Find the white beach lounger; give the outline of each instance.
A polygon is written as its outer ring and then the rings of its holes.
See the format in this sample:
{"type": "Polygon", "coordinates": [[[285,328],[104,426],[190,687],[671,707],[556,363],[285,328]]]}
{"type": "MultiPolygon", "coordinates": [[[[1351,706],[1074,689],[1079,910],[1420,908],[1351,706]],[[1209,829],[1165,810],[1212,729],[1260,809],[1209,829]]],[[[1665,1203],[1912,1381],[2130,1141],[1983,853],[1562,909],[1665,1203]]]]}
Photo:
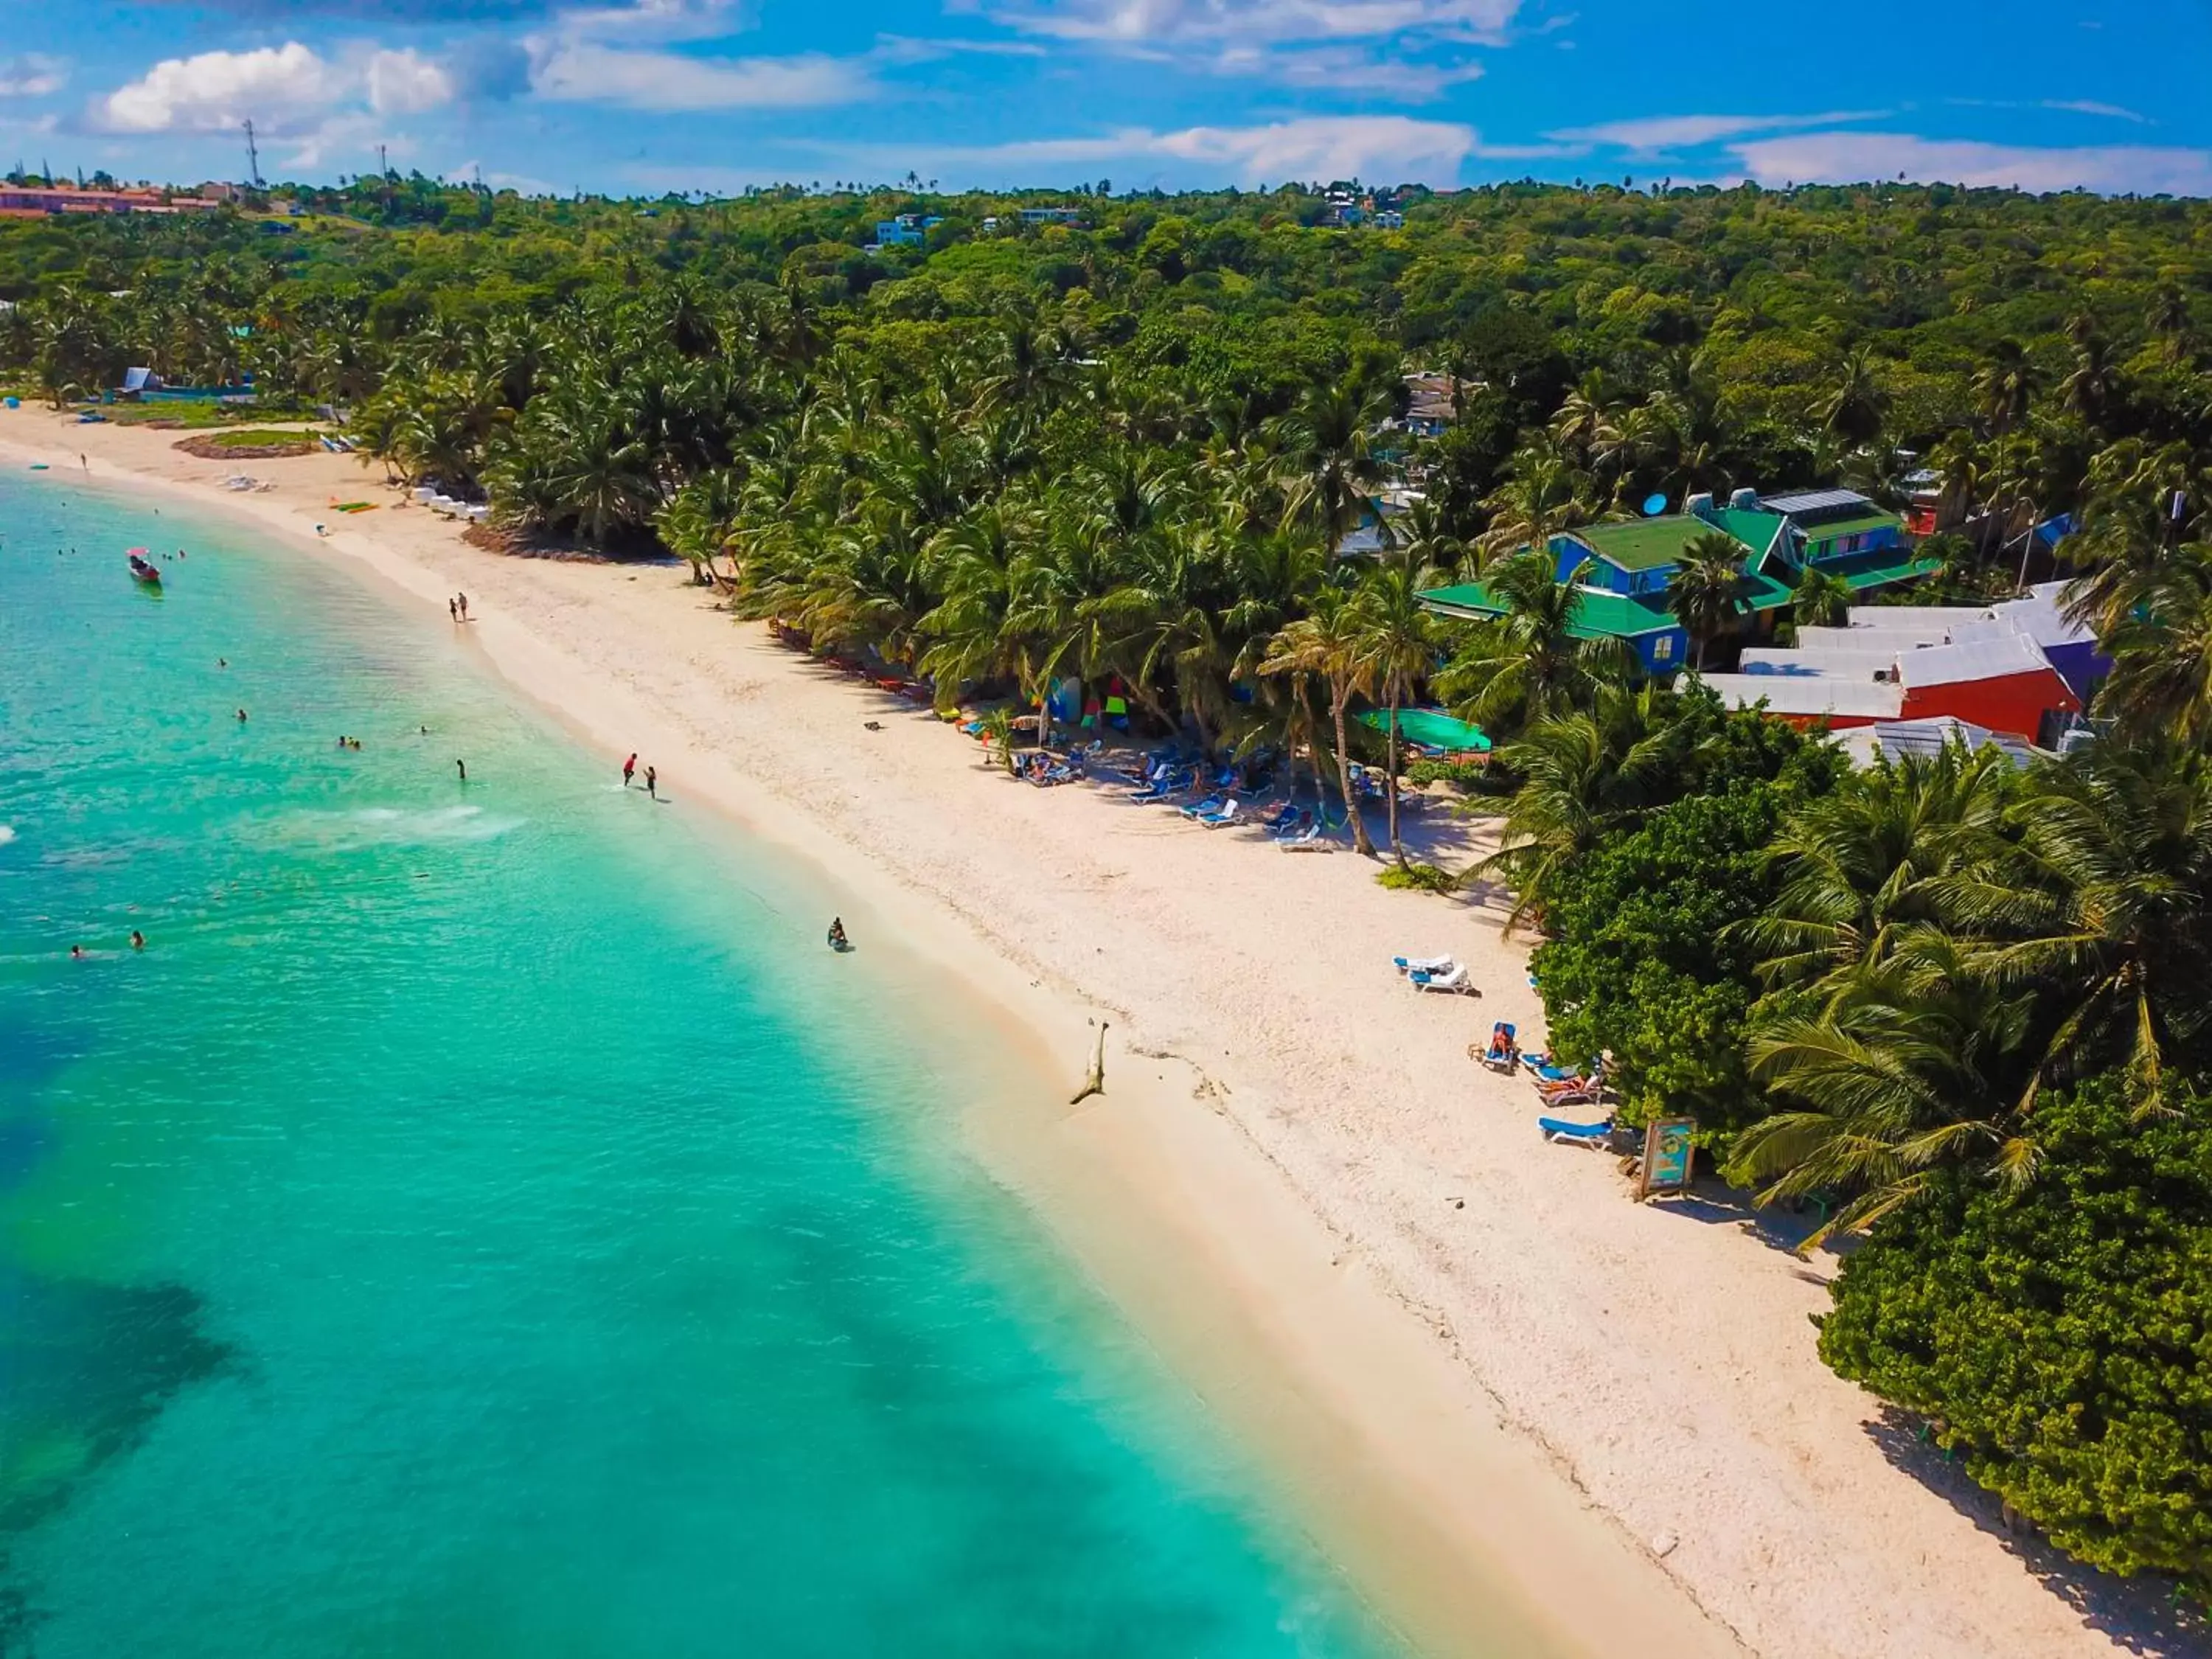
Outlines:
{"type": "Polygon", "coordinates": [[[1394,964],[1401,974],[1408,975],[1417,972],[1434,975],[1449,972],[1455,965],[1454,960],[1449,954],[1421,957],[1394,957],[1394,964]]]}
{"type": "Polygon", "coordinates": [[[1431,991],[1472,994],[1479,994],[1468,969],[1462,965],[1455,965],[1445,972],[1435,974],[1416,971],[1411,973],[1408,977],[1417,991],[1431,991]]]}

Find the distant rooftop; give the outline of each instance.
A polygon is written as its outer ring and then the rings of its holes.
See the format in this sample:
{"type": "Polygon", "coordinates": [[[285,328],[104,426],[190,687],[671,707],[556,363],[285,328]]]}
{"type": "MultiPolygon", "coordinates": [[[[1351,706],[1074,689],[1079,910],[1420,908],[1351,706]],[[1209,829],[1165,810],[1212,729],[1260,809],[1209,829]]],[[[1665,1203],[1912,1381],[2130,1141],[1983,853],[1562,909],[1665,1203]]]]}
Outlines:
{"type": "Polygon", "coordinates": [[[1843,489],[1827,489],[1762,497],[1759,504],[1769,512],[1793,516],[1823,514],[1854,508],[1871,511],[1875,504],[1858,492],[1843,489]]]}
{"type": "Polygon", "coordinates": [[[1701,536],[1713,533],[1714,526],[1700,518],[1685,514],[1670,514],[1654,518],[1588,526],[1565,532],[1620,568],[1637,572],[1683,562],[1688,544],[1701,536]]]}

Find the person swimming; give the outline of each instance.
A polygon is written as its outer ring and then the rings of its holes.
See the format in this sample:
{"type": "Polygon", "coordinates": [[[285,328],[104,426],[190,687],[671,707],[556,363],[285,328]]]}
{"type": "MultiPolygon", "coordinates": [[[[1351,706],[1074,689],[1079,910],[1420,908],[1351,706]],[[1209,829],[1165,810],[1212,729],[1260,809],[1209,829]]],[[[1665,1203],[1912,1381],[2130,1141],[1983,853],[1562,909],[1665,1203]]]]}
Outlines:
{"type": "Polygon", "coordinates": [[[144,936],[141,931],[133,929],[130,936],[131,947],[135,951],[143,951],[145,945],[144,936]]]}

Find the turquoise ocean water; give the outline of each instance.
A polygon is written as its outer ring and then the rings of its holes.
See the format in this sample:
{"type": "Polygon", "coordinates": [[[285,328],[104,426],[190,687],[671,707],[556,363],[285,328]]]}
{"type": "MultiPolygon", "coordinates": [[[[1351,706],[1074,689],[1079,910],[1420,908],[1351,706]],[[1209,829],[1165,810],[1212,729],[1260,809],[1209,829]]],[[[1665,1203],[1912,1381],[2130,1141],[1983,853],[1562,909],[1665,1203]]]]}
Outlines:
{"type": "Polygon", "coordinates": [[[337,573],[169,506],[94,495],[60,474],[0,480],[0,1653],[50,1659],[323,1659],[326,1656],[655,1659],[744,1655],[1382,1655],[1394,1648],[1351,1591],[1270,1509],[1263,1482],[957,1145],[948,1121],[963,1091],[989,1085],[942,989],[820,948],[830,892],[685,805],[653,806],[478,668],[465,645],[337,573]],[[126,580],[123,548],[190,549],[156,596],[126,580]]]}

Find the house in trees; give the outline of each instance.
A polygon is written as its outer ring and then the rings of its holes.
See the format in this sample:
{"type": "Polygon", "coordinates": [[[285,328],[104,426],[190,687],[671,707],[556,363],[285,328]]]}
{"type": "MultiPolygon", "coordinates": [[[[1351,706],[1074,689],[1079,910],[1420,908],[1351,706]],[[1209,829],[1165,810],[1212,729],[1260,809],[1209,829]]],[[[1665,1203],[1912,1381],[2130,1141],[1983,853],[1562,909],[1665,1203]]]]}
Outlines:
{"type": "MultiPolygon", "coordinates": [[[[1681,514],[1585,526],[1553,536],[1547,545],[1558,580],[1577,592],[1571,632],[1580,638],[1617,637],[1630,646],[1644,673],[1664,677],[1689,665],[1692,641],[1674,611],[1671,586],[1697,540],[1718,529],[1735,538],[1744,552],[1744,611],[1740,631],[1755,636],[1771,633],[1773,618],[1792,599],[1790,588],[1759,568],[1758,550],[1729,529],[1692,514],[1681,514]]],[[[1434,614],[1474,620],[1505,615],[1506,606],[1479,582],[1431,591],[1421,597],[1434,614]]]]}

